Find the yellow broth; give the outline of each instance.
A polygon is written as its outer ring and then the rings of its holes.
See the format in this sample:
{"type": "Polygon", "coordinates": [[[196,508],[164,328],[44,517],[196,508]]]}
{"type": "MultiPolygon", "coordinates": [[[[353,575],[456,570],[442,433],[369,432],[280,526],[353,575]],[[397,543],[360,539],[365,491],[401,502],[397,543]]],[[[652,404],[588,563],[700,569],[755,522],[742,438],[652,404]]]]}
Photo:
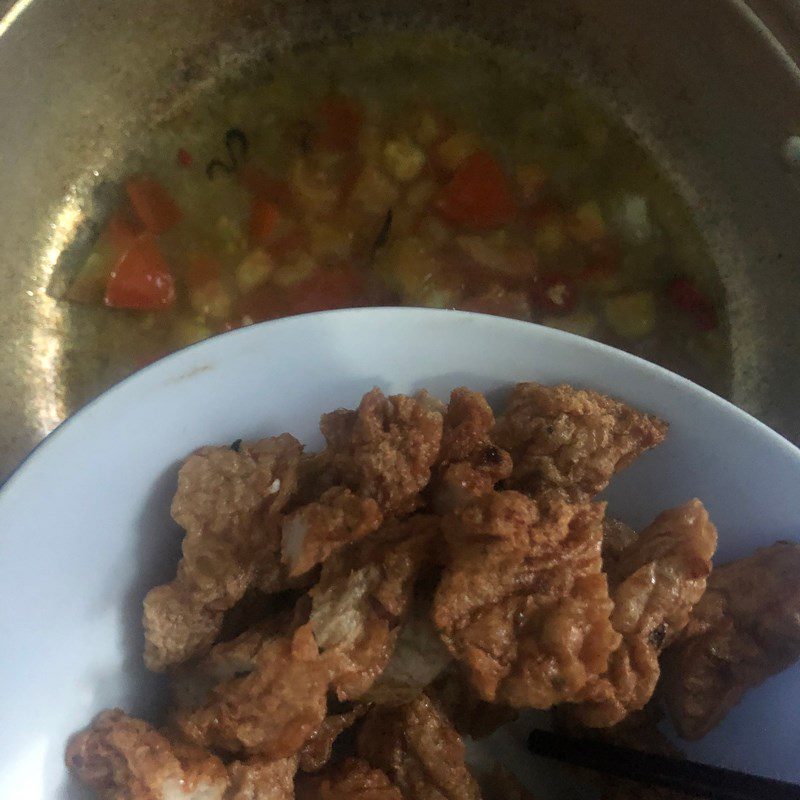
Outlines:
{"type": "Polygon", "coordinates": [[[454,35],[432,34],[423,39],[396,34],[299,50],[213,91],[161,127],[125,167],[135,189],[124,179],[109,189],[98,238],[62,282],[72,324],[63,369],[72,408],[141,365],[194,341],[260,320],[331,307],[384,304],[463,308],[530,320],[604,341],[676,370],[723,394],[729,389],[730,357],[722,290],[713,263],[682,199],[635,138],[580,90],[542,71],[520,55],[454,35]],[[124,271],[140,274],[155,252],[171,283],[137,309],[128,308],[131,286],[119,277],[124,271]],[[132,194],[143,180],[148,199],[132,194]]]}

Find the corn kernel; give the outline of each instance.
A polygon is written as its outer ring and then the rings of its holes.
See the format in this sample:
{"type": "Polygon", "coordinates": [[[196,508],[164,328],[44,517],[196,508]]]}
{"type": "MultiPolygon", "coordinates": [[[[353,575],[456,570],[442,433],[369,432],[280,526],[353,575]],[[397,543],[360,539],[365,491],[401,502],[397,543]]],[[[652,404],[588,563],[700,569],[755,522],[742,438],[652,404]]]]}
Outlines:
{"type": "Polygon", "coordinates": [[[418,176],[425,164],[426,160],[425,153],[408,139],[403,138],[390,140],[383,147],[383,158],[387,171],[400,182],[409,182],[418,176]]]}
{"type": "Polygon", "coordinates": [[[607,322],[614,332],[623,337],[634,339],[641,338],[651,333],[655,327],[656,309],[655,298],[651,292],[641,291],[614,296],[605,301],[604,312],[607,322]]]}
{"type": "Polygon", "coordinates": [[[606,233],[606,227],[602,213],[597,203],[593,201],[587,201],[578,206],[573,213],[569,228],[571,236],[580,242],[589,243],[602,239],[606,233]]]}
{"type": "Polygon", "coordinates": [[[537,249],[542,252],[548,254],[552,254],[557,252],[561,249],[565,242],[565,235],[563,226],[560,221],[551,221],[546,223],[535,232],[535,241],[537,249]]]}
{"type": "Polygon", "coordinates": [[[292,255],[290,259],[275,270],[272,276],[272,281],[281,286],[289,286],[298,283],[311,275],[317,269],[317,264],[313,258],[306,252],[301,251],[292,255]]]}
{"type": "Polygon", "coordinates": [[[451,135],[440,144],[437,149],[438,158],[442,165],[451,172],[456,170],[460,164],[479,149],[479,142],[477,138],[472,132],[461,131],[451,135]]]}
{"type": "Polygon", "coordinates": [[[427,111],[421,111],[415,123],[413,133],[413,137],[417,142],[425,147],[429,147],[438,139],[441,134],[440,124],[434,115],[427,111]]]}
{"type": "Polygon", "coordinates": [[[353,188],[352,199],[364,210],[370,213],[382,214],[397,201],[399,194],[398,188],[390,178],[373,166],[367,166],[362,172],[353,188]]]}
{"type": "Polygon", "coordinates": [[[221,215],[216,222],[216,238],[223,252],[230,255],[237,254],[246,249],[247,245],[247,241],[242,227],[232,219],[226,215],[221,215]]]}
{"type": "Polygon", "coordinates": [[[228,315],[231,305],[231,298],[219,280],[212,280],[193,290],[190,295],[190,303],[194,311],[204,316],[221,319],[228,315]]]}
{"type": "Polygon", "coordinates": [[[290,184],[294,198],[303,206],[317,214],[332,210],[335,206],[339,198],[339,189],[331,184],[329,178],[323,170],[314,167],[304,159],[298,159],[293,166],[291,171],[290,184]]]}
{"type": "Polygon", "coordinates": [[[173,330],[176,343],[180,346],[187,346],[203,340],[212,335],[212,331],[200,321],[181,318],[176,321],[175,327],[173,330]]]}
{"type": "Polygon", "coordinates": [[[246,292],[261,284],[268,279],[273,270],[274,265],[269,255],[263,249],[254,249],[239,264],[236,271],[236,283],[239,291],[246,292]]]}

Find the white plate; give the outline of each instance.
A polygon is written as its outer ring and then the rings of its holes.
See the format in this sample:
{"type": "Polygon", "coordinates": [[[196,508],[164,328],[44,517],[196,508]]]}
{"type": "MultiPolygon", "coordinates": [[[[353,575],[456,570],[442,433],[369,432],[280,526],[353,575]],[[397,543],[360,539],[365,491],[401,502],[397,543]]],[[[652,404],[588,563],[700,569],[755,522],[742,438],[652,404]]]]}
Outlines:
{"type": "MultiPolygon", "coordinates": [[[[615,479],[609,497],[613,512],[635,526],[644,524],[660,510],[698,495],[706,504],[720,531],[719,559],[731,559],[780,538],[797,539],[800,523],[800,451],[751,417],[693,384],[638,359],[590,341],[525,323],[465,313],[410,309],[347,310],[293,318],[237,331],[185,350],[150,367],[103,395],[52,434],[0,491],[0,648],[0,796],[5,800],[83,797],[66,777],[62,760],[65,739],[103,707],[116,706],[145,715],[161,703],[163,686],[143,669],[140,605],[147,588],[172,576],[181,537],[167,515],[179,461],[196,446],[290,431],[313,447],[319,445],[318,415],[337,406],[352,406],[375,384],[389,392],[409,392],[425,387],[444,398],[452,387],[467,385],[497,398],[515,381],[568,382],[608,392],[670,420],[668,441],[615,479]]],[[[712,735],[686,749],[694,759],[800,782],[800,669],[796,666],[752,692],[712,735]]]]}

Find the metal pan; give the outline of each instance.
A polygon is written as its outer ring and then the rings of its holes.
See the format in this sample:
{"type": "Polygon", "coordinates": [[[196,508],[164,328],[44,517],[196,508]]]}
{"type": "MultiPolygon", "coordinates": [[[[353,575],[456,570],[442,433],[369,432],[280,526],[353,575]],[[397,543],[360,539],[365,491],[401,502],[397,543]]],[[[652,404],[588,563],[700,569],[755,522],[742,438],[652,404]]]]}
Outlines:
{"type": "Polygon", "coordinates": [[[662,162],[694,211],[718,265],[725,287],[733,340],[734,375],[731,399],[792,438],[799,440],[800,352],[800,180],[781,154],[787,136],[800,132],[800,70],[791,55],[800,53],[800,10],[787,0],[695,2],[691,0],[530,0],[451,2],[348,1],[258,2],[251,0],[19,0],[0,22],[0,225],[0,474],[6,474],[66,413],[62,364],[69,355],[63,307],[46,293],[56,262],[82,222],[91,188],[142,132],[179,98],[250,61],[294,44],[341,37],[386,26],[454,26],[534,53],[550,66],[588,85],[621,115],[662,162]]]}

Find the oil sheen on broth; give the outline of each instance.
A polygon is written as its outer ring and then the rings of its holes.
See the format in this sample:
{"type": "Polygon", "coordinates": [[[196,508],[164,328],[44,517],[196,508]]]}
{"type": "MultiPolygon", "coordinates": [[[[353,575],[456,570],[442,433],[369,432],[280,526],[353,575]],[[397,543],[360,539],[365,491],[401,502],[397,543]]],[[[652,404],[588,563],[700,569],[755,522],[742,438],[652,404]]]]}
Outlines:
{"type": "Polygon", "coordinates": [[[159,127],[125,166],[120,180],[104,186],[95,242],[62,268],[59,295],[69,307],[70,329],[62,368],[71,410],[134,369],[178,348],[220,332],[266,319],[328,308],[396,304],[468,309],[530,320],[608,342],[676,370],[725,395],[729,389],[730,357],[722,290],[712,261],[684,203],[631,134],[597,107],[583,92],[541,71],[516,54],[447,34],[409,38],[397,34],[296,51],[215,90],[159,127]]]}

